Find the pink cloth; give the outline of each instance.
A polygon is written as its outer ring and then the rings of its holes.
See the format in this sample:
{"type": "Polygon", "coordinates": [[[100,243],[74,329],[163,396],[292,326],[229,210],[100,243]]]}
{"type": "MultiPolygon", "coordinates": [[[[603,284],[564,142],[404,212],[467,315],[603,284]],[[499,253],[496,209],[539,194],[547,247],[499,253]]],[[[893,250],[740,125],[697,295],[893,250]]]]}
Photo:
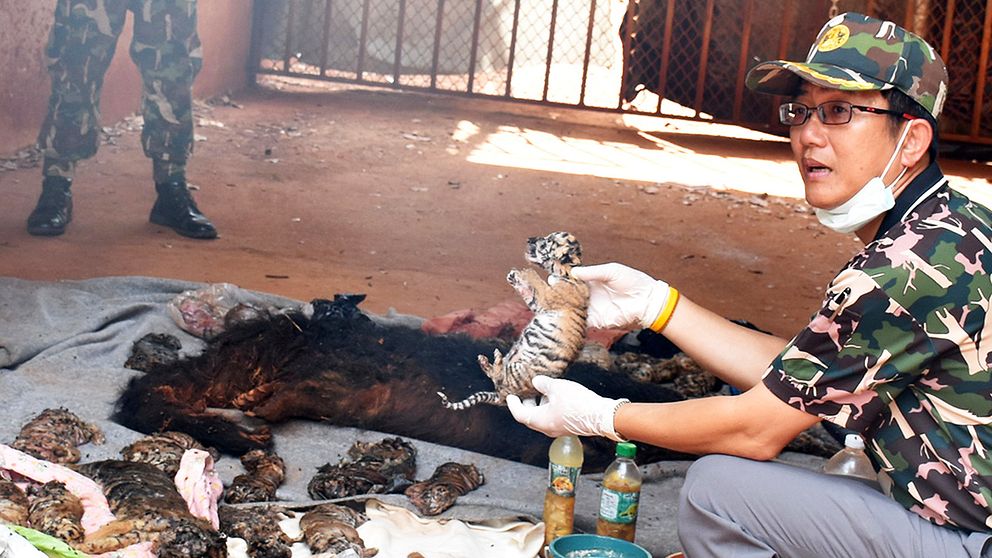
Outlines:
{"type": "Polygon", "coordinates": [[[86,534],[94,532],[107,523],[115,519],[100,486],[90,479],[61,465],[41,460],[6,445],[0,444],[0,469],[10,470],[39,483],[58,481],[64,483],[67,490],[79,498],[83,506],[82,526],[86,534]]]}
{"type": "MultiPolygon", "coordinates": [[[[100,486],[90,479],[61,465],[41,460],[0,443],[0,469],[6,469],[38,483],[56,481],[64,483],[67,490],[79,499],[83,507],[81,523],[85,533],[89,535],[108,523],[115,520],[100,486]]],[[[135,544],[114,552],[98,555],[98,558],[155,558],[151,542],[135,544]]]]}
{"type": "Polygon", "coordinates": [[[217,508],[217,504],[223,490],[223,484],[215,470],[212,457],[207,452],[196,449],[188,449],[183,454],[175,480],[178,491],[187,503],[189,511],[195,516],[210,521],[215,530],[219,528],[219,520],[217,508]]]}

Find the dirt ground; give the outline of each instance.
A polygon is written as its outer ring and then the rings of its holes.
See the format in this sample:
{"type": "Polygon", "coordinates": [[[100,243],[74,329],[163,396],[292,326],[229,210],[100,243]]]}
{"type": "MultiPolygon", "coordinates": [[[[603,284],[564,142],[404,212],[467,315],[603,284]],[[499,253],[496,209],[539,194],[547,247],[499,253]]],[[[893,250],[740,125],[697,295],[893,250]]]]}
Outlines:
{"type": "MultiPolygon", "coordinates": [[[[569,229],[582,241],[587,263],[621,261],[668,281],[694,300],[731,318],[743,318],[786,337],[805,324],[831,276],[860,245],[853,239],[823,229],[799,199],[801,188],[785,143],[763,135],[727,127],[651,119],[636,126],[619,124],[617,115],[331,85],[311,86],[272,78],[264,87],[234,94],[231,103],[203,104],[198,111],[198,140],[189,175],[202,210],[216,222],[222,238],[214,241],[191,241],[146,221],[154,197],[149,164],[138,145],[140,124],[130,119],[108,130],[108,141],[95,158],[81,165],[75,181],[75,219],[62,238],[34,238],[23,227],[39,191],[38,168],[0,171],[0,275],[43,281],[133,274],[232,284],[303,300],[346,292],[368,293],[364,309],[434,316],[465,308],[485,308],[516,296],[503,279],[510,268],[525,265],[522,255],[526,237],[569,229]]],[[[949,160],[944,166],[954,181],[974,189],[989,189],[992,165],[949,160]]]]}

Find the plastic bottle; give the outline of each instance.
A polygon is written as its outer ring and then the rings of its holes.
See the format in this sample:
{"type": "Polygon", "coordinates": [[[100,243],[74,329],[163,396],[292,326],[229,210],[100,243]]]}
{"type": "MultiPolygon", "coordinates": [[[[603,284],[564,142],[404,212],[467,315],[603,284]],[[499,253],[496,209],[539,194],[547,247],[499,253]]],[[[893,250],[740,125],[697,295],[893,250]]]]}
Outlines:
{"type": "Polygon", "coordinates": [[[574,525],[575,488],[584,457],[581,441],[575,435],[567,435],[556,438],[551,445],[549,452],[549,464],[548,487],[545,495],[543,517],[545,525],[545,546],[551,543],[554,539],[571,533],[574,525]]]}
{"type": "Polygon", "coordinates": [[[639,499],[642,480],[640,472],[634,461],[636,447],[633,443],[621,442],[616,447],[616,458],[606,470],[603,479],[599,514],[596,531],[598,535],[607,536],[634,542],[639,499]]]}
{"type": "Polygon", "coordinates": [[[848,434],[845,439],[845,447],[839,451],[826,462],[823,467],[823,472],[836,475],[849,476],[872,483],[877,483],[877,475],[868,457],[864,451],[864,440],[858,434],[848,434]]]}

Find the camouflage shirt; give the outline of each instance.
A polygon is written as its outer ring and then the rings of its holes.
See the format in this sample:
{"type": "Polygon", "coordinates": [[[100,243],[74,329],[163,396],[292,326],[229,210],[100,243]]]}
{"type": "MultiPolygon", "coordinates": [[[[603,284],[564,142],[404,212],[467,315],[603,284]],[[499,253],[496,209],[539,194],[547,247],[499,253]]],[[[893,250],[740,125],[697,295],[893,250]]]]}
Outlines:
{"type": "Polygon", "coordinates": [[[762,381],[772,393],[792,406],[862,434],[884,491],[911,511],[936,524],[983,532],[992,531],[992,389],[989,378],[992,365],[992,212],[947,187],[938,167],[934,163],[901,194],[875,239],[856,255],[829,284],[822,308],[771,364],[762,381]]]}

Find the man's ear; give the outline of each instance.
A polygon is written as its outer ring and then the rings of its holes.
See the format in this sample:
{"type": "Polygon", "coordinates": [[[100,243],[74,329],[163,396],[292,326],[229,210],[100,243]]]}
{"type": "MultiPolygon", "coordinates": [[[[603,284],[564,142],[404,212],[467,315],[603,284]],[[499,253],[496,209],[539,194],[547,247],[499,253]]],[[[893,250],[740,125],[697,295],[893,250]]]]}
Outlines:
{"type": "Polygon", "coordinates": [[[901,151],[901,163],[907,168],[914,168],[920,160],[926,158],[933,135],[933,131],[929,123],[924,118],[918,118],[909,121],[909,129],[901,151]]]}

